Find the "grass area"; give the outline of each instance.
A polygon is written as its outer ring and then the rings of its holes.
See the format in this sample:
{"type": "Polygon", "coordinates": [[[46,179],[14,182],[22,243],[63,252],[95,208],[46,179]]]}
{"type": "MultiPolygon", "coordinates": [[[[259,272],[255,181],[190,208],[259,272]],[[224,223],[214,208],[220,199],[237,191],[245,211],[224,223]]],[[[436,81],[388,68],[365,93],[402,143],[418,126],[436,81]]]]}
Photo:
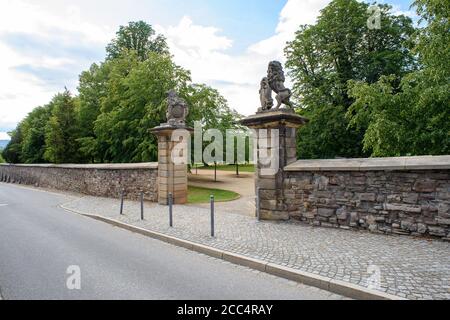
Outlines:
{"type": "Polygon", "coordinates": [[[201,203],[210,203],[210,196],[214,194],[215,202],[222,202],[234,200],[239,199],[240,195],[234,192],[225,190],[203,188],[199,187],[189,186],[188,189],[188,203],[196,204],[201,203]]]}
{"type": "MultiPolygon", "coordinates": [[[[255,166],[252,164],[246,164],[242,165],[239,165],[239,172],[249,172],[254,173],[255,171],[255,166]]],[[[236,166],[234,165],[218,165],[216,170],[222,171],[226,171],[235,172],[236,170],[236,166]]],[[[214,170],[214,165],[210,165],[212,166],[203,166],[197,168],[200,170],[214,170]]],[[[191,170],[195,173],[195,166],[193,166],[191,170]]]]}

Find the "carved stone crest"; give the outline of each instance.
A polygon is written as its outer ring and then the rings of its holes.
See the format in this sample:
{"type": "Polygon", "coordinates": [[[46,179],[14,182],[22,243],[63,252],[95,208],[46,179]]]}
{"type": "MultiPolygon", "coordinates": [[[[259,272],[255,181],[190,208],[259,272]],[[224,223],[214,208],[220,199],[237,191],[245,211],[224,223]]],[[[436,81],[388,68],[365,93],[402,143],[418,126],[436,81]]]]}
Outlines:
{"type": "Polygon", "coordinates": [[[189,110],[188,106],[184,100],[178,96],[175,90],[170,90],[168,93],[168,107],[166,117],[167,115],[167,124],[173,126],[185,126],[187,117],[189,113],[189,110]]]}

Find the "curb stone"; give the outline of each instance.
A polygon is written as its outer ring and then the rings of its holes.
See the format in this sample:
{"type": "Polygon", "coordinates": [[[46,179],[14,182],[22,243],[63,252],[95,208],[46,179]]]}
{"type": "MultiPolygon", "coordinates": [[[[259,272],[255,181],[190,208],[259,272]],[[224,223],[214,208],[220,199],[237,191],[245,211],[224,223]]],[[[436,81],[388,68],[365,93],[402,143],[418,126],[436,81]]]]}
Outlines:
{"type": "Polygon", "coordinates": [[[159,232],[149,230],[134,226],[112,219],[93,214],[84,213],[68,208],[63,205],[59,206],[67,211],[100,221],[122,229],[158,240],[219,259],[238,265],[250,268],[276,276],[321,289],[353,299],[364,300],[408,300],[401,297],[342,281],[287,267],[252,258],[238,254],[222,250],[163,234],[159,232]]]}

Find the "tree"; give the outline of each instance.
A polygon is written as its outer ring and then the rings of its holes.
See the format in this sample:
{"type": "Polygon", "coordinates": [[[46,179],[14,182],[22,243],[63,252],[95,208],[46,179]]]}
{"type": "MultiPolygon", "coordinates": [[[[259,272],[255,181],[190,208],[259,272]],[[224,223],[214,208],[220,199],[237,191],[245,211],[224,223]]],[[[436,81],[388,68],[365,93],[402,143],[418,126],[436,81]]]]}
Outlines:
{"type": "Polygon", "coordinates": [[[52,105],[48,105],[36,108],[26,116],[26,118],[21,121],[15,130],[11,133],[12,138],[9,144],[3,152],[6,160],[12,163],[40,163],[45,162],[44,153],[46,148],[45,139],[45,128],[51,116],[52,105]]]}
{"type": "MultiPolygon", "coordinates": [[[[230,129],[243,129],[238,123],[242,116],[234,110],[229,107],[225,98],[216,90],[204,84],[194,84],[187,86],[182,94],[189,106],[190,110],[187,122],[189,126],[194,127],[194,122],[199,121],[202,125],[202,135],[209,129],[216,129],[220,130],[223,136],[223,144],[225,147],[226,139],[226,131],[230,129]]],[[[211,143],[211,141],[203,141],[202,151],[203,153],[205,147],[211,143]]],[[[226,159],[226,153],[224,148],[223,158],[226,159]]],[[[192,160],[194,160],[194,153],[192,152],[192,160]]],[[[194,142],[192,138],[192,145],[194,148],[194,142]]]]}
{"type": "Polygon", "coordinates": [[[287,66],[294,81],[293,92],[296,100],[301,102],[301,113],[312,121],[300,130],[298,147],[301,158],[357,157],[367,155],[363,150],[362,143],[366,127],[348,127],[349,120],[345,116],[354,99],[348,92],[348,80],[357,80],[372,83],[378,80],[381,76],[395,74],[398,78],[417,67],[411,50],[413,42],[412,37],[414,30],[411,19],[402,15],[396,16],[390,13],[391,6],[379,5],[381,12],[381,28],[372,30],[366,25],[370,15],[368,11],[369,5],[355,0],[334,0],[322,10],[316,24],[301,26],[294,40],[286,47],[287,66]]]}
{"type": "Polygon", "coordinates": [[[17,125],[16,129],[11,132],[7,133],[10,135],[11,139],[10,141],[4,150],[3,149],[2,155],[7,162],[10,163],[20,163],[21,158],[22,144],[23,139],[22,136],[22,131],[23,121],[17,125]]]}
{"type": "Polygon", "coordinates": [[[121,27],[116,37],[108,47],[108,58],[100,64],[94,64],[80,75],[78,88],[79,96],[73,98],[68,90],[55,96],[47,106],[37,108],[26,117],[12,133],[12,140],[3,153],[8,161],[33,163],[38,162],[70,163],[89,162],[132,162],[153,161],[157,159],[157,138],[148,131],[166,121],[167,93],[170,89],[175,89],[189,104],[191,112],[187,122],[192,125],[195,120],[200,120],[208,127],[220,128],[224,133],[227,128],[235,126],[235,122],[240,116],[233,110],[229,109],[226,101],[216,90],[204,85],[192,84],[189,72],[175,64],[170,56],[164,39],[156,35],[150,25],[143,22],[132,22],[126,27],[121,27]]]}
{"type": "Polygon", "coordinates": [[[56,95],[51,102],[52,106],[52,114],[45,128],[45,136],[46,150],[43,157],[48,161],[54,163],[64,163],[79,162],[79,155],[78,151],[79,147],[77,141],[79,129],[77,124],[76,109],[76,100],[71,95],[67,88],[64,92],[56,95]]]}
{"type": "Polygon", "coordinates": [[[236,125],[242,116],[228,106],[227,100],[215,89],[203,84],[193,84],[186,87],[182,93],[183,96],[191,108],[187,121],[188,125],[193,126],[195,121],[200,121],[205,130],[212,128],[220,129],[224,134],[227,129],[236,128],[236,125]]]}
{"type": "Polygon", "coordinates": [[[35,108],[27,117],[23,122],[22,129],[23,140],[21,144],[21,152],[20,159],[22,163],[41,163],[45,162],[44,154],[46,149],[45,136],[45,129],[47,124],[50,119],[52,112],[52,104],[46,106],[35,108]]]}
{"type": "Polygon", "coordinates": [[[3,159],[1,152],[0,155],[0,163],[5,163],[4,157],[3,159]]]}
{"type": "Polygon", "coordinates": [[[126,26],[120,26],[119,30],[116,34],[116,38],[107,46],[106,50],[108,59],[113,59],[118,58],[124,51],[131,50],[135,50],[141,60],[145,60],[149,58],[149,53],[153,52],[161,54],[166,54],[169,52],[167,43],[165,37],[161,35],[155,35],[156,33],[151,25],[143,21],[139,21],[137,22],[131,22],[126,26]]]}
{"type": "Polygon", "coordinates": [[[166,100],[168,90],[183,88],[190,79],[189,73],[173,63],[170,56],[153,53],[149,53],[149,58],[141,62],[135,52],[127,52],[111,62],[111,70],[107,87],[107,94],[102,101],[102,111],[95,123],[94,131],[97,137],[96,142],[103,160],[109,162],[135,162],[155,160],[157,152],[157,145],[156,138],[148,131],[165,120],[166,100]]]}
{"type": "Polygon", "coordinates": [[[353,127],[368,127],[364,139],[364,149],[373,156],[437,155],[450,153],[450,85],[448,80],[450,76],[450,47],[444,44],[450,43],[450,24],[448,19],[450,12],[450,3],[444,1],[424,0],[418,0],[414,4],[426,26],[417,32],[418,41],[415,51],[418,55],[421,68],[404,76],[397,86],[398,79],[391,77],[382,77],[377,83],[352,82],[350,88],[350,94],[355,100],[347,115],[353,127]]]}
{"type": "Polygon", "coordinates": [[[107,85],[109,77],[110,68],[108,63],[103,63],[98,66],[95,62],[88,70],[82,72],[79,78],[79,84],[78,88],[80,105],[78,111],[78,118],[81,130],[80,135],[84,137],[93,136],[94,134],[94,123],[101,111],[102,100],[107,95],[107,85]]]}
{"type": "Polygon", "coordinates": [[[82,162],[93,162],[102,161],[99,158],[98,148],[94,126],[96,120],[101,113],[102,102],[107,94],[107,87],[109,76],[111,62],[100,63],[100,65],[93,63],[89,70],[82,72],[79,78],[79,84],[78,88],[79,96],[79,107],[77,111],[79,127],[80,127],[80,137],[77,141],[80,145],[80,155],[82,159],[82,162]]]}

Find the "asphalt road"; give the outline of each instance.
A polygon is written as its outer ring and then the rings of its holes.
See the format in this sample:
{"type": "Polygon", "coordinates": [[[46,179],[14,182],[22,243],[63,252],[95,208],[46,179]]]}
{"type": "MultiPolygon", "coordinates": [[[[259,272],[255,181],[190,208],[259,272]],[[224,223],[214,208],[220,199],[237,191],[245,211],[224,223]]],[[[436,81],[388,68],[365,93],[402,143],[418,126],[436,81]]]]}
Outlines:
{"type": "Polygon", "coordinates": [[[65,211],[58,206],[67,201],[66,196],[0,183],[0,299],[184,299],[240,299],[244,300],[287,299],[333,299],[337,296],[321,290],[301,285],[279,278],[234,265],[117,228],[101,222],[65,211]],[[67,281],[70,276],[67,272],[68,266],[78,266],[81,273],[80,279],[81,289],[68,290],[67,281]]]}

